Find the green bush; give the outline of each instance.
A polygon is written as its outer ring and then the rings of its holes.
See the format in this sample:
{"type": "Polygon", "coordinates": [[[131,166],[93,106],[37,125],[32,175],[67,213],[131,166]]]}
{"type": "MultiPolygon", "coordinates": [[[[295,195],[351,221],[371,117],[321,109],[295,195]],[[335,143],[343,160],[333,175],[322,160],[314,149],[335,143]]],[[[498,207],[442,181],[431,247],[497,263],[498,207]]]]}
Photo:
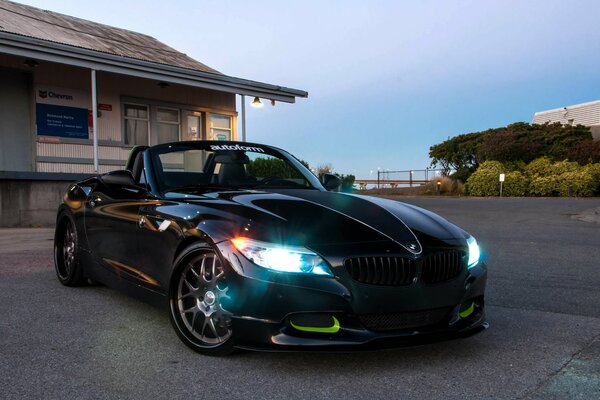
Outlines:
{"type": "Polygon", "coordinates": [[[508,196],[568,196],[587,197],[600,194],[600,163],[586,165],[582,167],[578,163],[565,161],[553,162],[548,157],[541,157],[524,166],[517,162],[509,163],[508,166],[496,161],[485,161],[471,176],[467,181],[467,190],[470,195],[477,196],[498,196],[500,187],[499,178],[500,173],[505,172],[505,181],[503,185],[503,195],[508,196]]]}
{"type": "Polygon", "coordinates": [[[499,195],[500,187],[499,176],[504,170],[503,165],[497,161],[486,161],[480,165],[480,167],[467,179],[467,193],[473,196],[495,196],[499,195]]]}
{"type": "Polygon", "coordinates": [[[503,196],[516,197],[522,196],[526,196],[528,192],[529,180],[526,175],[518,171],[513,171],[505,173],[505,181],[503,184],[503,196]]]}
{"type": "Polygon", "coordinates": [[[507,172],[508,171],[515,171],[524,172],[526,167],[526,163],[521,160],[516,161],[504,162],[503,164],[507,172]]]}
{"type": "Polygon", "coordinates": [[[583,170],[584,174],[588,174],[593,177],[593,180],[592,185],[594,186],[595,194],[600,194],[600,163],[596,163],[592,164],[584,165],[583,170]]]}
{"type": "Polygon", "coordinates": [[[548,176],[552,174],[552,162],[549,158],[545,157],[541,157],[534,160],[527,165],[524,169],[525,173],[532,178],[539,175],[542,176],[548,176]]]}
{"type": "Polygon", "coordinates": [[[559,162],[555,162],[552,166],[552,174],[555,175],[561,175],[565,173],[572,172],[577,172],[581,170],[581,166],[577,163],[575,162],[561,161],[559,162]]]}
{"type": "Polygon", "coordinates": [[[575,171],[565,172],[559,176],[559,196],[566,196],[589,197],[600,193],[600,164],[589,164],[575,171]]]}
{"type": "Polygon", "coordinates": [[[529,185],[529,194],[533,196],[543,196],[545,197],[558,195],[559,191],[560,181],[559,177],[554,175],[538,175],[531,178],[529,185]]]}
{"type": "Polygon", "coordinates": [[[267,177],[274,176],[282,178],[298,178],[300,177],[298,172],[284,161],[276,158],[266,158],[260,157],[252,161],[251,160],[247,166],[247,171],[249,175],[262,178],[267,177]]]}
{"type": "Polygon", "coordinates": [[[592,196],[598,192],[598,186],[600,179],[600,172],[596,174],[596,170],[593,164],[582,168],[578,163],[574,162],[562,161],[553,163],[547,158],[539,158],[526,166],[525,170],[531,179],[529,186],[529,193],[534,196],[576,196],[581,197],[592,196]]]}
{"type": "Polygon", "coordinates": [[[529,188],[530,194],[537,196],[565,196],[588,197],[600,193],[600,164],[589,164],[583,167],[580,166],[576,163],[563,161],[552,164],[550,172],[546,175],[536,175],[531,181],[529,188]]]}
{"type": "Polygon", "coordinates": [[[582,168],[582,170],[574,172],[565,172],[559,176],[559,181],[558,194],[561,196],[569,196],[586,197],[593,196],[596,191],[596,187],[594,179],[594,176],[585,173],[582,168]]]}

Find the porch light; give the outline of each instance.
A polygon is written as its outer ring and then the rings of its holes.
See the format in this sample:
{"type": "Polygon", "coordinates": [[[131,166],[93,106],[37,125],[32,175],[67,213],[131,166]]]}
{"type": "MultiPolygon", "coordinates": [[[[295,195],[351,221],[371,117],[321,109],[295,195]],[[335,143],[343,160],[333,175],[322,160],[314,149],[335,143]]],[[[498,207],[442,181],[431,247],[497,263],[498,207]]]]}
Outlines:
{"type": "Polygon", "coordinates": [[[260,108],[264,105],[258,97],[255,97],[251,104],[252,107],[256,108],[260,108]]]}

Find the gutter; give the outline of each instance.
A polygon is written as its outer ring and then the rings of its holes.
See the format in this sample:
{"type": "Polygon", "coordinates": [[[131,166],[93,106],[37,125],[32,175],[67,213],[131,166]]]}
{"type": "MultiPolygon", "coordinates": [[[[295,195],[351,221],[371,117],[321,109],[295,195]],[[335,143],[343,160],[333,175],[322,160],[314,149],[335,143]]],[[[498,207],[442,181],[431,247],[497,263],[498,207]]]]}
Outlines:
{"type": "Polygon", "coordinates": [[[294,103],[296,97],[307,98],[309,94],[305,91],[214,73],[206,72],[120,56],[70,45],[63,44],[17,34],[0,31],[0,52],[34,59],[125,75],[162,81],[175,84],[209,89],[243,95],[253,96],[290,103],[294,103]]]}

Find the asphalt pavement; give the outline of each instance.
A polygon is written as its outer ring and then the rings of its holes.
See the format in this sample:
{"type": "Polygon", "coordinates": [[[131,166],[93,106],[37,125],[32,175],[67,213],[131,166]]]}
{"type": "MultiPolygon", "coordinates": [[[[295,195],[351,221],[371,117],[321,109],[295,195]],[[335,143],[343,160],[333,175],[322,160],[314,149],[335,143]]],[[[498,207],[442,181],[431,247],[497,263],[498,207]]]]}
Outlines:
{"type": "Polygon", "coordinates": [[[179,398],[216,399],[312,398],[351,399],[395,398],[405,399],[600,399],[600,199],[520,199],[436,198],[402,198],[401,200],[435,211],[477,237],[486,254],[489,270],[487,298],[489,330],[470,338],[410,348],[372,352],[346,353],[269,353],[239,352],[223,359],[197,355],[182,344],[171,329],[166,311],[134,300],[102,286],[66,289],[55,278],[52,259],[52,229],[0,229],[0,399],[175,399],[179,398]]]}

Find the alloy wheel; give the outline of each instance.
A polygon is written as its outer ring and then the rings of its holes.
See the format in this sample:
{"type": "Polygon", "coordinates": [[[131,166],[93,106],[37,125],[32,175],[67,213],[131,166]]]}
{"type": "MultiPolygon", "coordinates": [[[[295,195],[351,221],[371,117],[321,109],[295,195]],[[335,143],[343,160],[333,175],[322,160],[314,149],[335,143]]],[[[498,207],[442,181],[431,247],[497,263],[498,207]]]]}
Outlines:
{"type": "Polygon", "coordinates": [[[189,260],[181,272],[177,286],[176,301],[179,318],[189,333],[199,345],[207,347],[215,347],[226,342],[232,336],[231,321],[231,313],[224,308],[223,302],[229,300],[225,271],[221,262],[214,252],[210,251],[198,254],[189,260]]]}

